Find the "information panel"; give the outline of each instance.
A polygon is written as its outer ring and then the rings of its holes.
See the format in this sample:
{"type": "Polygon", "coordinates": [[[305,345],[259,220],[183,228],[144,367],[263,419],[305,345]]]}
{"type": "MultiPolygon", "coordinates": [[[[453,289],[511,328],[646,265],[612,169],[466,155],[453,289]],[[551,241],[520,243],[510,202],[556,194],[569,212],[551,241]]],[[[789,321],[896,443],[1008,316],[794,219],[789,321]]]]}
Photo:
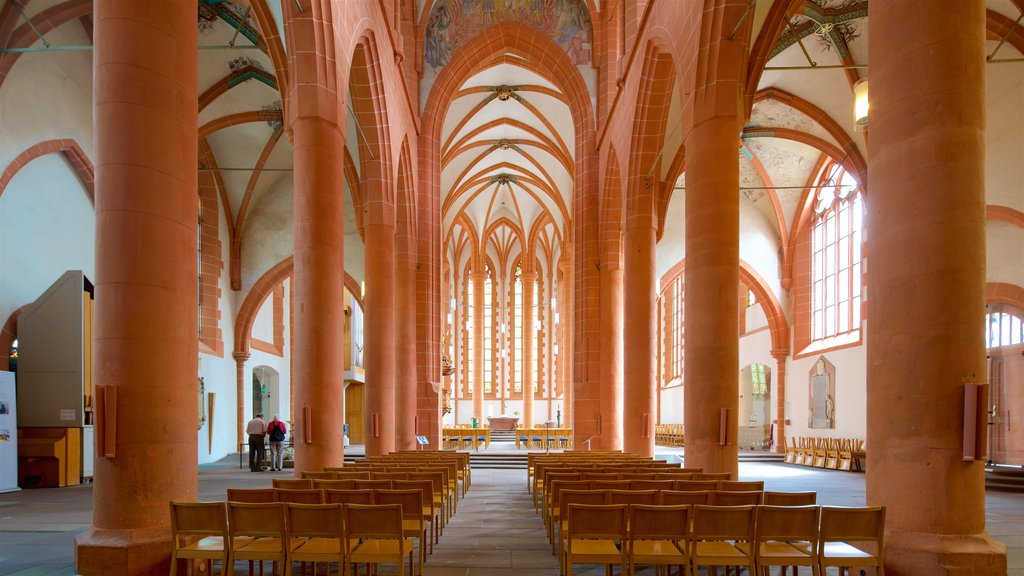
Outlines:
{"type": "Polygon", "coordinates": [[[17,458],[18,454],[17,445],[17,426],[16,403],[15,373],[0,370],[0,492],[19,491],[18,483],[17,458]]]}

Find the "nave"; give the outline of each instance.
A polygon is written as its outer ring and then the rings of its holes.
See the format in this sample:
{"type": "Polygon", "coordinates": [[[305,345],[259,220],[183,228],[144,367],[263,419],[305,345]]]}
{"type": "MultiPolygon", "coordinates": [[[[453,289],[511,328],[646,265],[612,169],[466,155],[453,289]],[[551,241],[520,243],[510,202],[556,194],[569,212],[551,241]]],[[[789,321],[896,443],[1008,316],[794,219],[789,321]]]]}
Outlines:
{"type": "MultiPolygon", "coordinates": [[[[557,576],[558,558],[551,553],[540,516],[534,512],[531,496],[525,489],[525,470],[474,469],[472,485],[424,567],[424,576],[557,576]]],[[[72,539],[88,528],[91,516],[92,488],[91,484],[58,489],[46,489],[0,494],[0,576],[74,576],[72,539]]],[[[739,477],[743,480],[764,480],[766,490],[791,491],[816,490],[819,504],[861,506],[865,503],[864,475],[772,463],[740,462],[739,477]]],[[[987,531],[1008,547],[1009,576],[1024,576],[1024,494],[988,492],[986,496],[987,531]]],[[[223,500],[227,487],[270,487],[272,478],[292,478],[289,472],[253,474],[239,469],[234,456],[199,468],[199,501],[223,500]]],[[[575,574],[588,576],[604,574],[601,566],[577,566],[575,574]]],[[[235,575],[248,575],[248,567],[240,561],[235,568],[235,575]]],[[[386,566],[382,576],[395,573],[392,566],[386,566]]],[[[654,572],[647,568],[637,573],[645,576],[654,572]]]]}

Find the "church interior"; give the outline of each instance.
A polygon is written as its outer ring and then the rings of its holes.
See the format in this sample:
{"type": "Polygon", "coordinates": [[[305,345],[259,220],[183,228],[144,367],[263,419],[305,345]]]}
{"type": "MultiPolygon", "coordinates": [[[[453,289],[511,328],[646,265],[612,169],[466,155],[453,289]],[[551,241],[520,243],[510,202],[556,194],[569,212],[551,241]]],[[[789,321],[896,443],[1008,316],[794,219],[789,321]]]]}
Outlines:
{"type": "MultiPolygon", "coordinates": [[[[282,479],[411,452],[512,453],[555,452],[633,455],[792,491],[811,481],[822,505],[884,506],[884,573],[897,576],[1024,574],[1024,498],[985,490],[992,478],[1024,475],[1024,325],[1024,0],[11,0],[0,2],[0,396],[0,517],[14,510],[15,523],[0,522],[0,549],[27,528],[68,532],[66,574],[165,574],[173,561],[169,502],[223,499],[223,487],[269,488],[269,475],[218,476],[248,450],[247,422],[279,416],[289,429],[282,479]],[[81,495],[81,529],[25,520],[64,487],[81,495]],[[771,476],[802,469],[815,476],[771,476]]],[[[477,502],[508,497],[544,535],[522,477],[480,470],[477,502]]],[[[555,574],[560,556],[538,567],[473,568],[428,557],[419,574],[555,574]]],[[[469,499],[453,522],[491,522],[469,499]]],[[[0,575],[24,573],[0,550],[0,575]]]]}

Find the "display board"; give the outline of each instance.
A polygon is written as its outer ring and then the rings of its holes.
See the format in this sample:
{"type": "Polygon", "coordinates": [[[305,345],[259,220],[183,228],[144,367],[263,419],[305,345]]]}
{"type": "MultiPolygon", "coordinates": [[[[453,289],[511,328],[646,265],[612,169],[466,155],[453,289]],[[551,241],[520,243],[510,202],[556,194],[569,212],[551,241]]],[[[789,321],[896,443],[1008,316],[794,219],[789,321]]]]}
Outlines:
{"type": "Polygon", "coordinates": [[[0,370],[0,492],[18,491],[17,413],[15,378],[15,373],[0,370]]]}

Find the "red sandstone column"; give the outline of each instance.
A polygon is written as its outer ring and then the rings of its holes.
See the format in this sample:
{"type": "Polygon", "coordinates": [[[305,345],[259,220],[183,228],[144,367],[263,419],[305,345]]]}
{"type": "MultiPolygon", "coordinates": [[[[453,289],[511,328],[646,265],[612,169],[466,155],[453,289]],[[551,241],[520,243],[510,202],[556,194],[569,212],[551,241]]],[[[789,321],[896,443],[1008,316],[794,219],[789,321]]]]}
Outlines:
{"type": "Polygon", "coordinates": [[[416,321],[416,266],[414,248],[410,241],[408,250],[399,255],[396,272],[395,326],[396,373],[395,393],[396,401],[395,422],[396,436],[395,447],[399,450],[413,450],[417,448],[416,437],[417,408],[416,321]]]}
{"type": "Polygon", "coordinates": [[[687,160],[685,206],[686,217],[685,232],[686,251],[684,312],[688,337],[684,351],[684,419],[686,443],[686,466],[703,467],[705,471],[737,473],[738,346],[739,226],[739,175],[737,143],[740,125],[737,116],[718,116],[706,119],[695,126],[686,139],[687,160]],[[719,444],[723,409],[727,415],[725,445],[719,444]]]}
{"type": "Polygon", "coordinates": [[[634,192],[627,214],[624,238],[625,250],[625,291],[630,297],[624,301],[624,374],[628,374],[628,382],[624,387],[623,451],[653,457],[655,443],[654,430],[657,414],[656,360],[659,356],[656,334],[656,293],[655,246],[657,241],[656,228],[656,214],[653,208],[653,190],[646,188],[634,192]]]}
{"type": "Polygon", "coordinates": [[[785,429],[786,425],[785,405],[786,391],[786,362],[789,354],[772,354],[776,361],[776,370],[774,376],[776,384],[777,423],[776,428],[776,452],[784,455],[786,447],[786,433],[785,429]]]}
{"type": "Polygon", "coordinates": [[[386,217],[379,217],[364,224],[365,242],[365,275],[366,279],[365,345],[364,362],[366,372],[365,407],[366,452],[367,456],[385,454],[395,450],[395,250],[396,231],[393,221],[388,223],[386,217]]]}
{"type": "Polygon", "coordinates": [[[886,573],[892,575],[986,575],[1007,574],[1006,548],[986,534],[983,463],[962,461],[964,383],[985,381],[984,315],[985,311],[985,1],[979,0],[952,2],[908,0],[872,5],[869,51],[871,108],[869,157],[871,185],[866,201],[870,248],[867,342],[868,365],[867,502],[887,506],[886,573]]]}
{"type": "Polygon", "coordinates": [[[603,256],[604,261],[600,271],[601,290],[600,307],[600,419],[599,436],[595,438],[593,448],[605,450],[621,450],[623,446],[623,269],[603,256]]]}
{"type": "Polygon", "coordinates": [[[236,362],[236,401],[237,405],[236,414],[236,430],[237,436],[236,443],[240,446],[248,441],[244,431],[245,425],[247,422],[244,412],[244,401],[245,395],[244,391],[245,373],[245,362],[250,358],[250,353],[242,351],[234,351],[233,356],[236,362]]]}
{"type": "Polygon", "coordinates": [[[487,277],[486,273],[482,271],[470,272],[470,280],[473,284],[473,366],[471,387],[473,404],[473,417],[478,418],[482,426],[484,391],[483,386],[484,338],[483,328],[484,320],[484,283],[487,277]]]}
{"type": "Polygon", "coordinates": [[[572,338],[570,328],[573,324],[569,312],[573,308],[570,304],[572,295],[572,263],[570,258],[562,257],[558,265],[560,273],[558,288],[559,327],[559,338],[558,371],[559,383],[563,394],[562,421],[564,426],[568,427],[573,426],[573,385],[570,368],[572,360],[571,347],[572,338]]]}
{"type": "Polygon", "coordinates": [[[109,412],[98,414],[97,432],[113,456],[95,458],[92,528],[76,539],[76,569],[82,575],[166,573],[170,562],[168,501],[197,499],[197,452],[196,411],[198,359],[196,270],[197,188],[197,36],[195,6],[189,3],[122,0],[95,1],[94,114],[96,125],[96,245],[94,379],[106,395],[109,412]]]}
{"type": "Polygon", "coordinates": [[[336,123],[316,117],[298,117],[291,125],[294,153],[294,231],[295,243],[292,310],[294,319],[292,368],[295,451],[295,473],[321,470],[326,466],[340,466],[343,458],[344,387],[343,383],[344,311],[344,256],[343,235],[337,232],[343,228],[343,134],[336,123]]]}
{"type": "Polygon", "coordinates": [[[523,404],[523,427],[534,427],[534,385],[536,370],[536,360],[533,353],[533,343],[535,336],[535,327],[531,313],[535,304],[535,293],[534,289],[537,273],[524,271],[520,276],[523,284],[522,302],[523,310],[522,344],[523,404]]]}

